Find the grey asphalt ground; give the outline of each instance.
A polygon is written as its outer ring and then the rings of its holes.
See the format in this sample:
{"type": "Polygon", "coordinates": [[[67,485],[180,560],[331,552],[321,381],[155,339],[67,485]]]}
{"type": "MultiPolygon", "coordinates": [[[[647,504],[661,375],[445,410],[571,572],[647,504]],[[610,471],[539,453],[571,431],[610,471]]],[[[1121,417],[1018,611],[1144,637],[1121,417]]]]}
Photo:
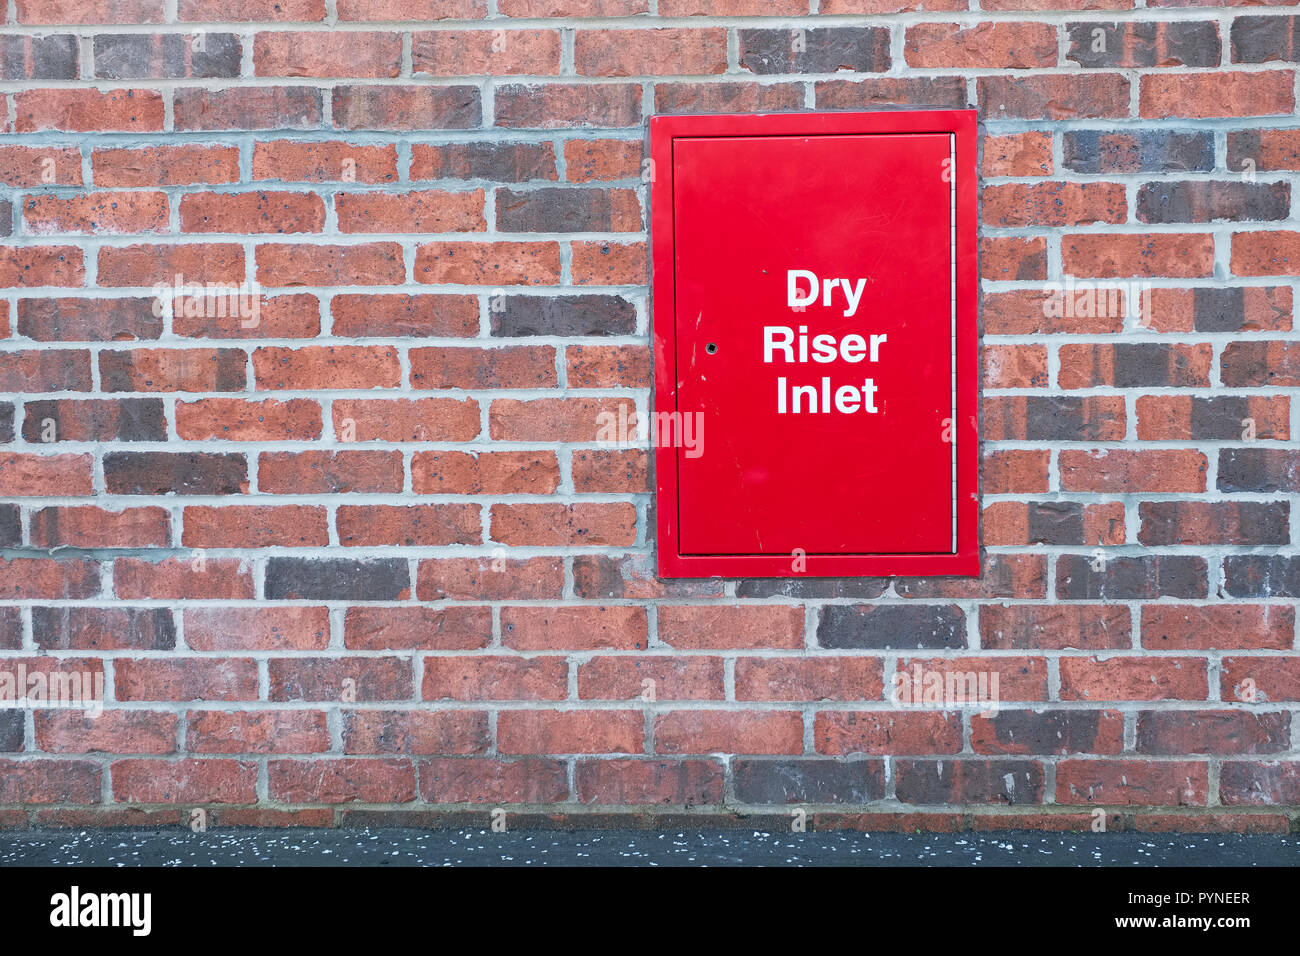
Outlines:
{"type": "Polygon", "coordinates": [[[760,830],[695,831],[691,830],[520,831],[501,833],[469,828],[436,830],[404,829],[213,829],[201,834],[178,829],[139,829],[0,831],[0,867],[47,866],[171,866],[175,867],[246,866],[662,866],[1071,867],[1226,866],[1271,867],[1300,865],[1300,836],[1211,834],[1066,834],[1013,831],[990,834],[921,834],[836,831],[795,834],[760,830]]]}

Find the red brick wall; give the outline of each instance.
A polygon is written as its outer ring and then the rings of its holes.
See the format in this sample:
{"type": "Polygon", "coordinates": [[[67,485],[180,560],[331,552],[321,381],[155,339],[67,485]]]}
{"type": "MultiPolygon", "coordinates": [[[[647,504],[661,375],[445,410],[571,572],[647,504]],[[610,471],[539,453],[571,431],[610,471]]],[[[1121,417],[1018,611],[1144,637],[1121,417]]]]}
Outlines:
{"type": "Polygon", "coordinates": [[[1300,772],[1291,719],[1300,699],[1295,619],[1300,563],[1289,513],[1300,484],[1291,402],[1300,374],[1292,314],[1300,251],[1290,192],[1300,165],[1294,8],[1120,0],[496,0],[7,0],[0,70],[0,666],[103,675],[104,715],[45,709],[0,711],[0,823],[186,821],[198,809],[218,823],[472,819],[543,812],[607,821],[606,813],[822,814],[821,825],[1284,828],[1300,808],[1300,772]],[[647,184],[642,181],[644,119],[655,112],[970,107],[982,112],[983,575],[980,579],[657,581],[645,452],[597,445],[596,416],[627,404],[648,412],[647,184]],[[889,700],[893,673],[997,674],[1000,708],[903,708],[889,700]],[[154,290],[180,274],[186,282],[257,282],[258,321],[154,290]],[[1052,307],[1064,276],[1139,282],[1141,309],[1052,307]]]}

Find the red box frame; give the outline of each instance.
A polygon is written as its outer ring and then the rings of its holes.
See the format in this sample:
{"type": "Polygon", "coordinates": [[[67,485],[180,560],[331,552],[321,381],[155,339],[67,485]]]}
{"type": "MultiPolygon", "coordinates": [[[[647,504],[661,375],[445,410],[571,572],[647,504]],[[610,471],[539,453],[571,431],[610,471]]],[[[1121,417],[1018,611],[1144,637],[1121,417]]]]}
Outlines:
{"type": "Polygon", "coordinates": [[[817,113],[656,116],[648,121],[652,162],[651,211],[653,348],[656,410],[676,409],[674,270],[673,140],[680,137],[899,133],[951,133],[955,135],[956,277],[957,463],[957,547],[953,554],[807,554],[802,574],[793,570],[791,554],[682,555],[679,548],[676,449],[670,446],[654,449],[659,576],[667,578],[825,577],[945,575],[976,576],[980,573],[978,472],[979,452],[978,413],[977,211],[977,113],[970,110],[853,113],[817,113]]]}

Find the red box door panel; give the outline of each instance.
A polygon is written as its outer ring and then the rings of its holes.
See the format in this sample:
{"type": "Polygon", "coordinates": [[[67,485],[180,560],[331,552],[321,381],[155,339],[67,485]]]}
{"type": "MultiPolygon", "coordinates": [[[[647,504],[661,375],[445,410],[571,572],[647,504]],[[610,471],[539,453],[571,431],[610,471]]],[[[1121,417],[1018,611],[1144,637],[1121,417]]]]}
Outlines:
{"type": "Polygon", "coordinates": [[[974,119],[968,112],[661,117],[651,120],[656,176],[653,189],[654,309],[657,413],[694,417],[696,444],[656,449],[660,570],[664,576],[774,576],[977,572],[974,261],[974,119]]]}
{"type": "MultiPolygon", "coordinates": [[[[941,134],[800,137],[684,138],[675,143],[673,154],[677,331],[678,411],[702,413],[704,455],[677,454],[682,552],[689,554],[908,552],[953,551],[953,473],[946,421],[952,417],[950,185],[943,175],[951,137],[941,134]],[[875,363],[869,353],[822,363],[811,339],[829,334],[837,345],[851,332],[878,343],[875,363]],[[771,348],[765,363],[765,328],[792,331],[791,348],[771,348]],[[789,273],[795,269],[796,302],[808,298],[816,275],[819,295],[801,311],[789,307],[789,273]],[[859,391],[856,399],[833,400],[845,385],[859,391]],[[812,385],[814,393],[802,392],[795,412],[793,388],[812,385]],[[808,342],[809,361],[801,362],[800,338],[808,342]],[[870,381],[870,410],[861,391],[870,381]]],[[[776,330],[766,333],[774,347],[791,337],[776,330]]]]}

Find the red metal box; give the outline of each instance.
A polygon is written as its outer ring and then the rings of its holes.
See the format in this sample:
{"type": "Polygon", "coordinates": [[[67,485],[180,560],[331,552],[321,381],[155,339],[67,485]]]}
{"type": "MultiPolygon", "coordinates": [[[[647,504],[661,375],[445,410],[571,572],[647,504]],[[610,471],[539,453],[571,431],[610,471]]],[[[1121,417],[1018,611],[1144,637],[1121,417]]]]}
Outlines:
{"type": "Polygon", "coordinates": [[[664,577],[751,577],[978,574],[976,234],[976,119],[973,111],[821,114],[664,116],[651,118],[655,406],[653,419],[660,574],[664,577]]]}

